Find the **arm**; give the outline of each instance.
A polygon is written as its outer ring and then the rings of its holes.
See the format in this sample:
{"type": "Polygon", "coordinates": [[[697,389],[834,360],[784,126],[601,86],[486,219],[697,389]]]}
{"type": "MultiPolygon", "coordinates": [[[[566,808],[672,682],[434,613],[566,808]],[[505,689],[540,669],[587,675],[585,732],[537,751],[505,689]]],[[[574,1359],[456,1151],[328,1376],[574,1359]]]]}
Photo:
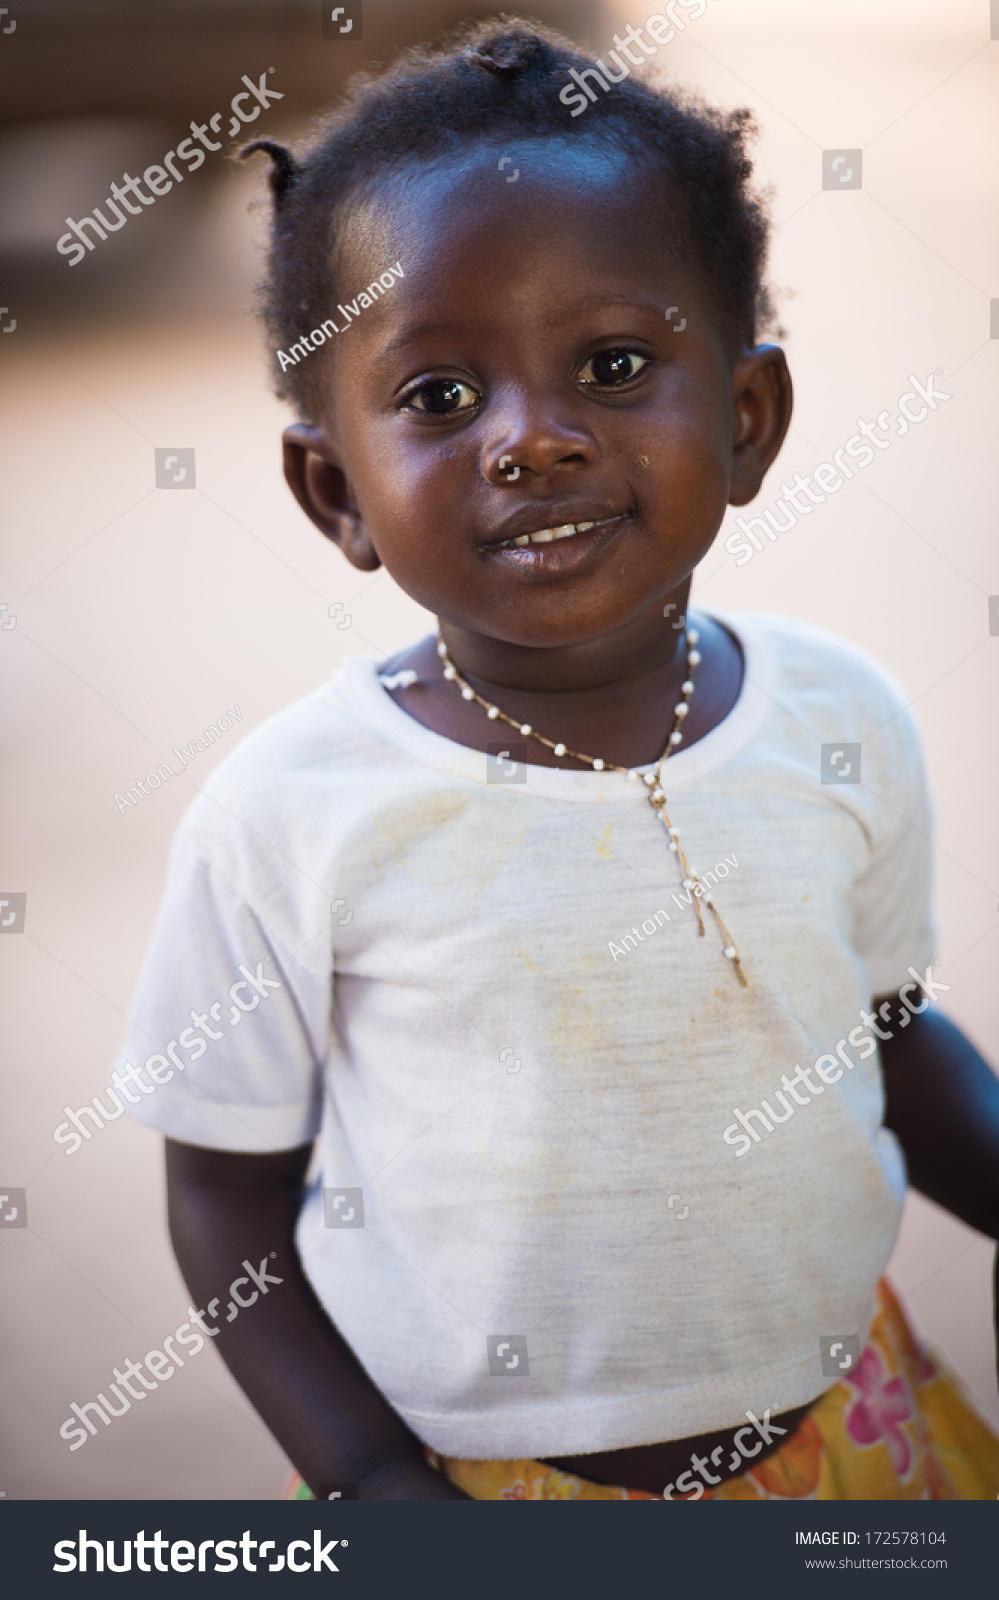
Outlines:
{"type": "MultiPolygon", "coordinates": [[[[911,1184],[925,1195],[988,1237],[999,1238],[999,1080],[979,1053],[954,1024],[940,1014],[929,1010],[913,1017],[905,1029],[896,1028],[880,1047],[885,1090],[885,1125],[897,1135],[906,1156],[911,1184]]],[[[997,1257],[995,1285],[997,1327],[999,1323],[999,1261],[997,1257]]],[[[888,1001],[893,1017],[901,1006],[893,995],[888,1001]]]]}
{"type": "Polygon", "coordinates": [[[355,1484],[361,1499],[465,1499],[469,1498],[425,1462],[421,1445],[372,1382],[328,1318],[303,1273],[293,1240],[311,1146],[269,1155],[246,1155],[201,1148],[167,1140],[166,1153],[170,1233],[177,1258],[196,1307],[205,1307],[232,1278],[242,1260],[276,1253],[267,1270],[284,1281],[231,1323],[219,1321],[218,1352],[318,1499],[355,1484]]]}

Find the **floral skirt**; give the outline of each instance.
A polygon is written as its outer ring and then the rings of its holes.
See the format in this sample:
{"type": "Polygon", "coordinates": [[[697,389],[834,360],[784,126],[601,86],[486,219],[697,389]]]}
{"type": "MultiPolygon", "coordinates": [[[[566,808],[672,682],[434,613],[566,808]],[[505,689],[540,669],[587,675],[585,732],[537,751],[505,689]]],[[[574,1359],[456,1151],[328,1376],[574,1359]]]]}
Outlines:
{"type": "MultiPolygon", "coordinates": [[[[672,1499],[765,1500],[994,1500],[999,1498],[999,1439],[940,1361],[918,1345],[892,1290],[883,1279],[878,1286],[876,1314],[865,1349],[851,1372],[816,1401],[793,1434],[761,1464],[700,1495],[674,1493],[672,1499]]],[[[662,1500],[663,1494],[595,1483],[532,1460],[469,1460],[441,1456],[427,1448],[427,1461],[475,1500],[662,1500]]],[[[289,1499],[313,1498],[300,1478],[294,1478],[285,1495],[289,1499]]]]}

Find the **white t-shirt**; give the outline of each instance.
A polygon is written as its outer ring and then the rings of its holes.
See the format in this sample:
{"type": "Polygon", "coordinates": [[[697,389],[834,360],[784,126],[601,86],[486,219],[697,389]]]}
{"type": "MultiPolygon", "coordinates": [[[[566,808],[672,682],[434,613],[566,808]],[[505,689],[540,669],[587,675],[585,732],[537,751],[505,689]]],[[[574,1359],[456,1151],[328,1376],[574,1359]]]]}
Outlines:
{"type": "MultiPolygon", "coordinates": [[[[928,809],[916,732],[899,687],[855,647],[783,617],[725,616],[744,646],[747,676],[739,700],[720,726],[667,763],[667,800],[690,860],[703,877],[724,866],[712,895],[738,946],[750,988],[740,988],[708,912],[702,939],[644,785],[617,774],[521,768],[516,782],[487,782],[487,757],[426,730],[391,700],[372,660],[351,660],[327,683],[260,726],[222,762],[180,825],[164,897],[134,1005],[128,1060],[152,1063],[133,1113],[174,1139],[244,1153],[294,1147],[320,1137],[322,1171],[302,1210],[297,1238],[304,1268],[326,1310],[383,1393],[418,1436],[440,1452],[477,1459],[552,1456],[643,1444],[740,1424],[747,1413],[806,1404],[830,1386],[819,1359],[822,1336],[867,1335],[875,1287],[896,1236],[905,1178],[897,1142],[883,1129],[877,1054],[856,1048],[861,1009],[931,961],[928,809]],[[854,1029],[842,1075],[781,1117],[780,1078],[833,1053],[854,1029]],[[862,745],[862,781],[820,782],[821,745],[862,745]],[[767,1098],[780,1123],[747,1118],[767,1098]],[[740,1110],[756,1135],[735,1143],[740,1110]]],[[[831,770],[850,780],[848,749],[831,770]]]]}

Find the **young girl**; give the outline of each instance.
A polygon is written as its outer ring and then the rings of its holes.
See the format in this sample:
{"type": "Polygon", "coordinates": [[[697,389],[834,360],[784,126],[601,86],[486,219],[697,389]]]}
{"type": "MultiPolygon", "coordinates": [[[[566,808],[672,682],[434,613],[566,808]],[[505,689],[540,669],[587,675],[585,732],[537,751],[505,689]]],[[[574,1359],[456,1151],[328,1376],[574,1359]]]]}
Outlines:
{"type": "Polygon", "coordinates": [[[748,187],[747,114],[723,115],[630,80],[600,90],[600,68],[541,26],[511,22],[479,26],[359,83],[301,157],[268,141],[275,220],[266,310],[280,384],[302,419],[284,434],[285,475],[305,513],[361,573],[381,567],[440,621],[434,636],[383,663],[361,658],[255,732],[220,767],[183,822],[134,1012],[135,1114],[166,1133],[171,1231],[197,1318],[302,1476],[302,1498],[993,1498],[999,1490],[999,1445],[947,1374],[918,1349],[882,1276],[898,1227],[906,1178],[981,1232],[999,1233],[999,1082],[935,1005],[927,809],[916,733],[898,687],[852,645],[782,617],[687,613],[689,586],[730,505],[754,499],[788,429],[792,390],[782,350],[764,343],[766,219],[748,187]],[[823,783],[822,747],[863,746],[860,783],[823,783]],[[242,1261],[246,1311],[223,1308],[242,1261]]]}

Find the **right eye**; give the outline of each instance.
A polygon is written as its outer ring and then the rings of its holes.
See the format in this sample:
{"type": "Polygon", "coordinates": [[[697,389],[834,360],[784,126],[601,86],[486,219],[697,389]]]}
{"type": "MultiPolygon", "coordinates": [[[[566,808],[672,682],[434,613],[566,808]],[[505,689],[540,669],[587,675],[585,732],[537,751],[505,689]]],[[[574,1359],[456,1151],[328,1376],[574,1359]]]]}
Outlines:
{"type": "Polygon", "coordinates": [[[466,383],[453,379],[435,379],[422,384],[407,397],[407,406],[430,415],[443,416],[471,410],[479,403],[480,395],[466,383]]]}
{"type": "Polygon", "coordinates": [[[609,388],[627,383],[649,365],[648,358],[635,351],[615,348],[601,351],[584,364],[582,372],[590,375],[581,377],[580,381],[588,386],[609,388]]]}

